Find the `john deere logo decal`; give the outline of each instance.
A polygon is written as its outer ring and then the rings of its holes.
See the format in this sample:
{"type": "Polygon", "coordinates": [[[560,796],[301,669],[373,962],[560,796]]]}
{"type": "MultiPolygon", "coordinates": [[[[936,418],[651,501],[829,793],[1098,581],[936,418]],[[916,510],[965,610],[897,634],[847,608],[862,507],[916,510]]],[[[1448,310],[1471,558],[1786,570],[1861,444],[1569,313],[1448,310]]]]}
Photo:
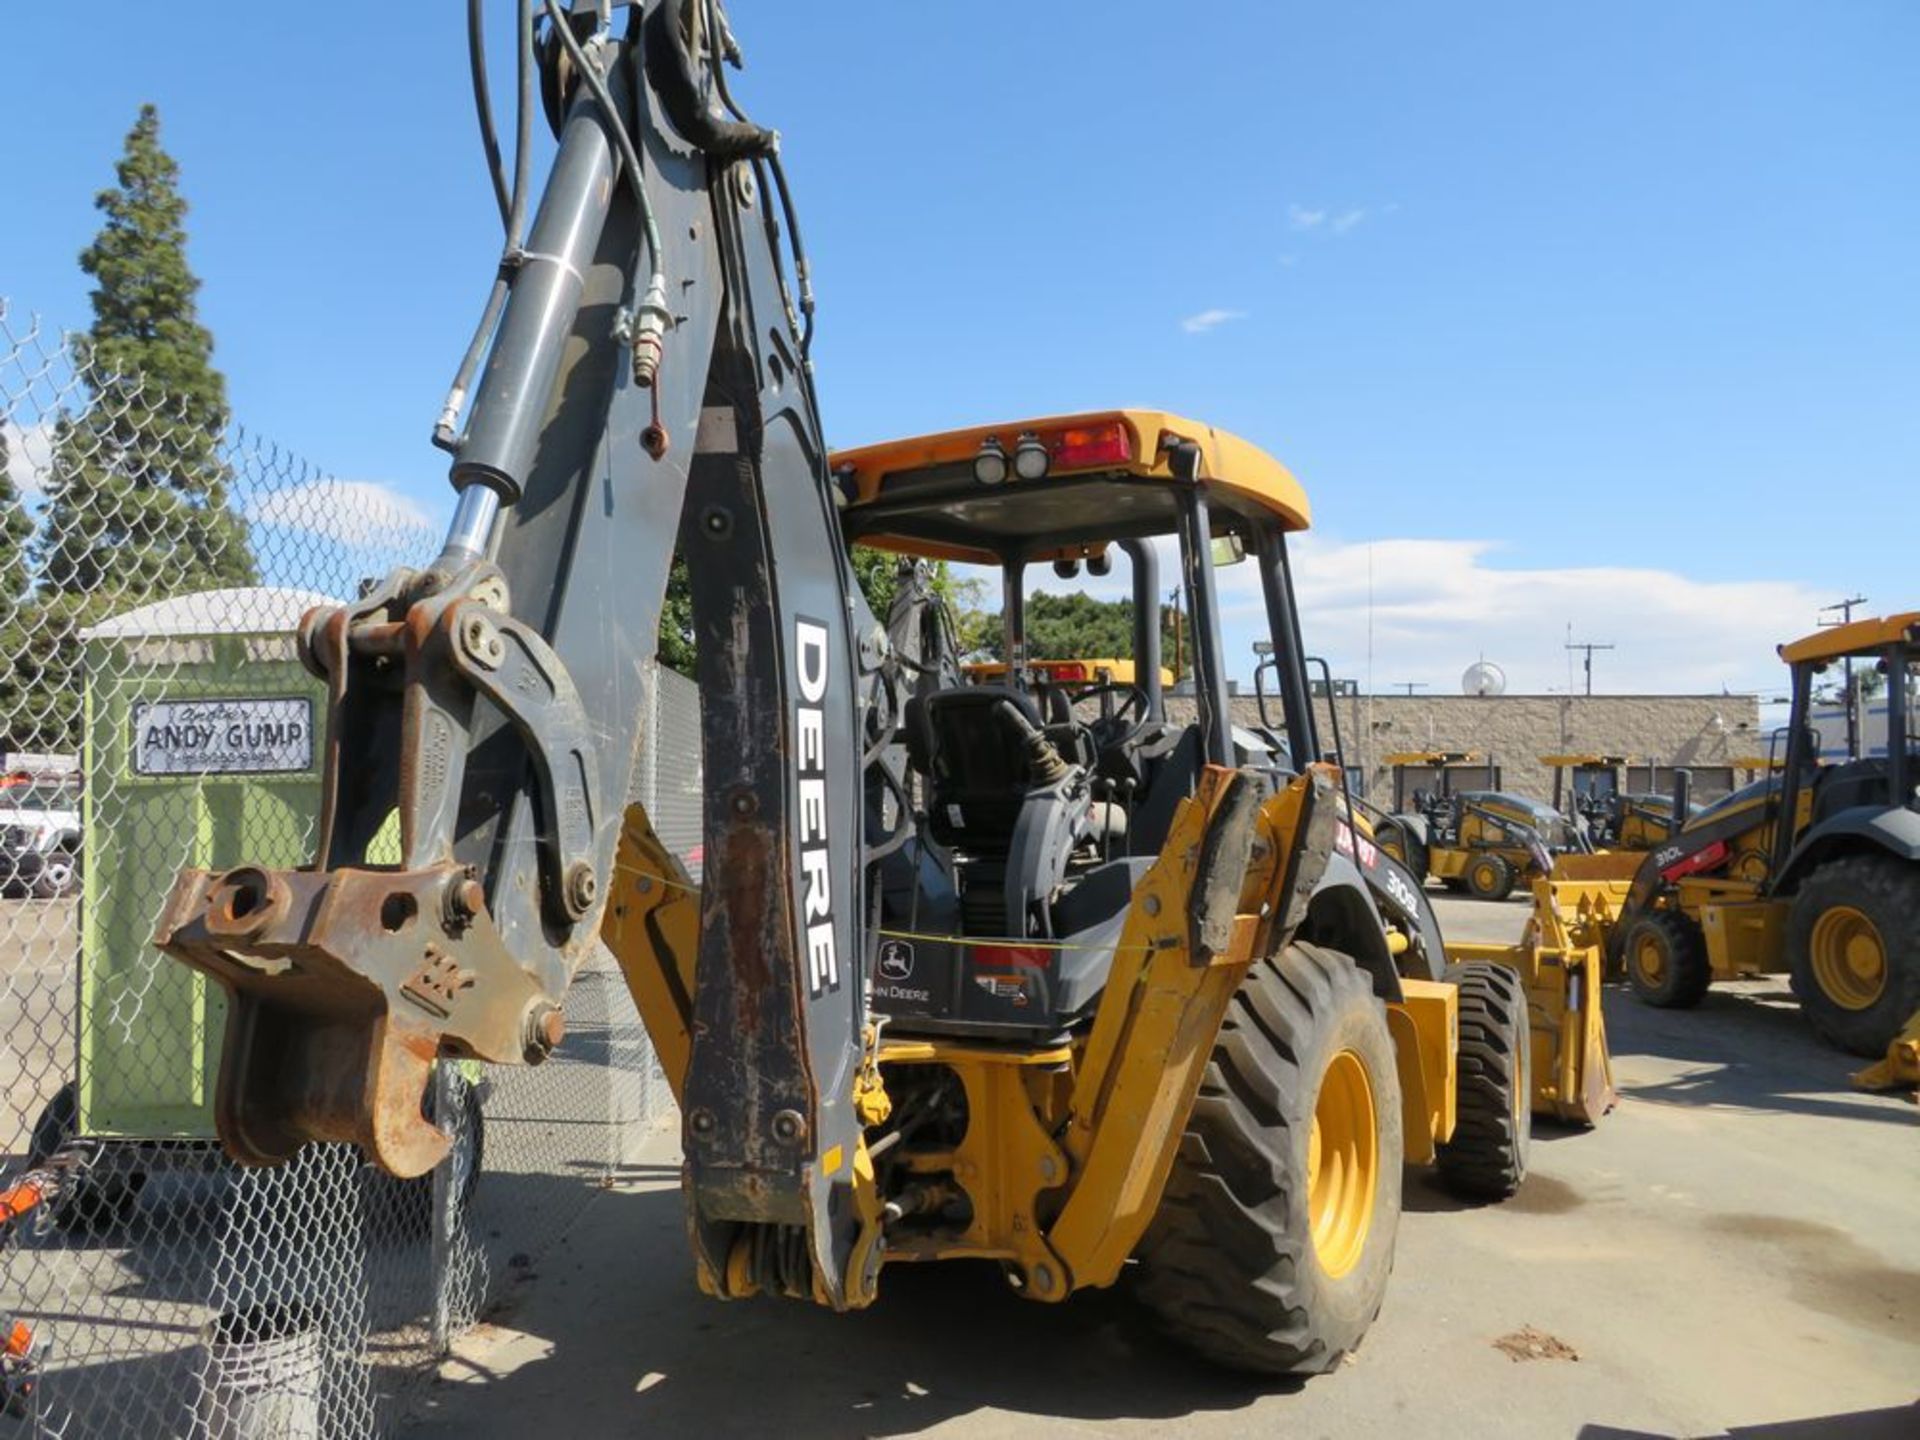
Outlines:
{"type": "Polygon", "coordinates": [[[879,950],[877,966],[879,974],[884,978],[893,981],[906,981],[913,974],[914,952],[910,943],[899,940],[886,940],[879,950]]]}

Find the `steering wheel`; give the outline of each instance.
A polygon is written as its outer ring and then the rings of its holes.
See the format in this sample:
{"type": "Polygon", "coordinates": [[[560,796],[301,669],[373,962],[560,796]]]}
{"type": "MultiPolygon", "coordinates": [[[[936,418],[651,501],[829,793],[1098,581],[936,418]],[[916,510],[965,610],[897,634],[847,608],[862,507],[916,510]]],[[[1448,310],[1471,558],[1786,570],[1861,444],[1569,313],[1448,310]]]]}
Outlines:
{"type": "Polygon", "coordinates": [[[1153,722],[1148,694],[1137,684],[1108,681],[1074,688],[1068,693],[1074,706],[1109,695],[1120,696],[1110,713],[1100,715],[1086,723],[1097,752],[1102,755],[1135,745],[1153,722]]]}

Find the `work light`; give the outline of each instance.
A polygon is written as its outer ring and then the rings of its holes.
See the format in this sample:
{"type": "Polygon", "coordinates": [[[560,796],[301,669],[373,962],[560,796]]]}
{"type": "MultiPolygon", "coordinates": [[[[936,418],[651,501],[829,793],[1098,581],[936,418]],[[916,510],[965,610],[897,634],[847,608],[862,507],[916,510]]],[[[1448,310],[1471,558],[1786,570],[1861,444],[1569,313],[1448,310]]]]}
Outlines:
{"type": "Polygon", "coordinates": [[[1031,481],[1041,479],[1047,474],[1050,463],[1050,454],[1034,432],[1026,432],[1019,437],[1013,459],[1014,470],[1020,479],[1031,481]]]}
{"type": "Polygon", "coordinates": [[[995,486],[1002,484],[1008,476],[1008,456],[996,436],[989,436],[982,443],[973,463],[974,478],[982,485],[995,486]]]}

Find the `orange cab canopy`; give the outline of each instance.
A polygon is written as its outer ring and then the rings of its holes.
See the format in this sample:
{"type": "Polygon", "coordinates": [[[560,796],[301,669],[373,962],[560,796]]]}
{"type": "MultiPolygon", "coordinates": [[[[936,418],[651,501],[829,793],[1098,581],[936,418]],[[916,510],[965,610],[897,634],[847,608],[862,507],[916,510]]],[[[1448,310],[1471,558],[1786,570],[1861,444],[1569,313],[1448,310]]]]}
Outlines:
{"type": "Polygon", "coordinates": [[[1881,618],[1863,619],[1842,625],[1824,628],[1811,635],[1779,646],[1780,657],[1791,664],[1855,657],[1886,650],[1903,643],[1920,644],[1920,611],[1910,611],[1881,618]]]}
{"type": "Polygon", "coordinates": [[[850,538],[867,545],[923,556],[984,564],[1098,554],[1113,540],[1174,532],[1178,486],[1171,451],[1184,443],[1198,448],[1198,481],[1205,488],[1215,532],[1242,533],[1257,520],[1294,532],[1310,525],[1310,507],[1300,483],[1279,461],[1249,442],[1210,426],[1156,410],[1112,410],[982,425],[833,452],[829,463],[849,501],[842,517],[850,538]]]}

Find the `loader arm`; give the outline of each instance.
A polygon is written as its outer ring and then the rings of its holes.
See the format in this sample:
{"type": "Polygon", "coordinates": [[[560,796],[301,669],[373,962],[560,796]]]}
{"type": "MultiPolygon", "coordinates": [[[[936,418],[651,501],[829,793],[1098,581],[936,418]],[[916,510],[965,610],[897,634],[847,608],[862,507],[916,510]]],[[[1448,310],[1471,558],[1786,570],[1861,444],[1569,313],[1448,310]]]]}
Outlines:
{"type": "Polygon", "coordinates": [[[442,426],[460,504],[444,550],[424,572],[398,571],[355,603],[306,616],[301,650],[330,693],[321,833],[309,867],[182,871],[156,931],[159,946],[222,985],[230,1003],[215,1113],[228,1151],[253,1164],[283,1161],[308,1140],[352,1141],[393,1174],[422,1174],[449,1148],[421,1105],[432,1062],[443,1056],[536,1063],[561,1040],[567,983],[597,942],[645,712],[641,691],[676,547],[691,574],[707,767],[706,872],[684,1086],[691,1229],[707,1267],[750,1253],[780,1281],[809,1274],[834,1305],[858,1302],[848,1258],[873,1229],[871,1206],[847,1202],[861,1133],[853,1102],[863,1046],[866,884],[862,805],[865,701],[887,649],[850,573],[830,486],[808,363],[770,212],[777,139],[734,111],[717,71],[733,40],[714,0],[546,1],[537,60],[559,147],[529,231],[502,264],[504,298],[462,430],[442,426]],[[367,844],[397,810],[404,857],[397,867],[366,864],[367,844]]]}

